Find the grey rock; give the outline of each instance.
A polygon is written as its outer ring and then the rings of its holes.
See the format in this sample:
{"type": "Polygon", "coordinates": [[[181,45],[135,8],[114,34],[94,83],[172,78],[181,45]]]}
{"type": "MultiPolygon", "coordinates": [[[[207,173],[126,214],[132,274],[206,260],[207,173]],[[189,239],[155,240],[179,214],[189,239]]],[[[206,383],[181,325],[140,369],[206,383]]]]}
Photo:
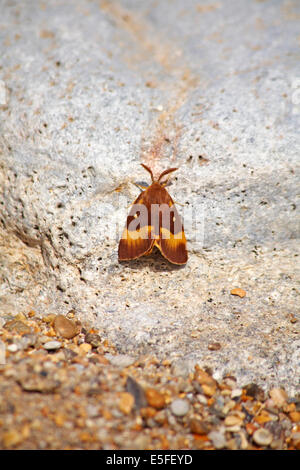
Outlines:
{"type": "Polygon", "coordinates": [[[117,366],[121,368],[125,368],[128,367],[133,364],[136,360],[134,357],[123,354],[114,355],[110,354],[106,354],[105,356],[106,360],[107,358],[111,364],[117,366]]]}
{"type": "MultiPolygon", "coordinates": [[[[299,182],[297,170],[299,154],[299,83],[300,71],[298,33],[299,3],[219,1],[206,8],[196,0],[181,2],[146,2],[122,0],[118,3],[78,0],[71,3],[54,0],[37,9],[34,0],[23,2],[4,2],[1,13],[2,30],[0,84],[0,208],[1,274],[0,311],[3,316],[34,308],[39,315],[55,312],[64,315],[74,308],[82,321],[89,320],[124,355],[152,354],[162,359],[210,367],[219,378],[228,373],[236,376],[238,388],[253,381],[262,387],[283,386],[291,394],[297,394],[299,373],[298,304],[296,279],[299,224],[297,193],[299,182]],[[168,189],[173,198],[186,206],[177,208],[184,217],[190,259],[184,269],[170,265],[157,252],[135,261],[119,264],[117,258],[118,240],[126,219],[127,207],[140,193],[134,182],[149,182],[148,176],[140,166],[142,160],[158,173],[168,167],[179,166],[168,189]],[[233,287],[242,287],[248,293],[243,299],[229,295],[233,287]],[[223,344],[219,351],[208,351],[211,343],[223,344]],[[291,324],[288,314],[294,314],[298,322],[291,324]]],[[[179,375],[189,372],[183,367],[179,375]]]]}
{"type": "Polygon", "coordinates": [[[176,416],[180,417],[184,416],[188,413],[189,409],[189,403],[187,400],[181,399],[176,399],[171,403],[170,408],[172,413],[176,416]]]}
{"type": "Polygon", "coordinates": [[[273,437],[271,433],[271,432],[266,429],[262,428],[258,429],[253,433],[253,441],[257,444],[263,446],[267,446],[271,444],[273,437]]]}
{"type": "Polygon", "coordinates": [[[208,435],[209,439],[211,440],[213,444],[216,449],[221,449],[225,447],[226,445],[226,439],[224,433],[225,432],[217,431],[211,431],[208,435]]]}
{"type": "Polygon", "coordinates": [[[58,341],[49,341],[45,343],[44,342],[43,348],[47,350],[55,350],[59,349],[62,345],[62,343],[58,341]]]}

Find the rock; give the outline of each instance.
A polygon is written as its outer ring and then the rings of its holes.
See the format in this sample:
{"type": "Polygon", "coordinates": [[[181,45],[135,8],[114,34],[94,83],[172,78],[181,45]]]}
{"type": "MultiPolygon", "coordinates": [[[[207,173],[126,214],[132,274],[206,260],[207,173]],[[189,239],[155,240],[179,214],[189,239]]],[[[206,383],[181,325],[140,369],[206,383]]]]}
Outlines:
{"type": "Polygon", "coordinates": [[[26,374],[21,376],[17,378],[18,383],[21,385],[22,389],[28,392],[53,393],[56,391],[60,385],[60,381],[57,380],[52,377],[47,375],[45,371],[41,371],[41,374],[26,374]]]}
{"type": "Polygon", "coordinates": [[[62,343],[58,341],[52,340],[54,341],[49,341],[43,344],[44,349],[49,350],[47,351],[55,350],[59,349],[62,345],[62,343]]]}
{"type": "Polygon", "coordinates": [[[132,377],[128,376],[126,382],[126,391],[132,395],[134,397],[135,407],[138,411],[141,408],[145,407],[147,405],[147,401],[144,389],[140,386],[138,382],[135,381],[132,377]]]}
{"type": "Polygon", "coordinates": [[[293,411],[289,413],[289,416],[291,420],[295,423],[300,423],[300,411],[293,411]]]}
{"type": "Polygon", "coordinates": [[[8,344],[7,349],[8,351],[13,353],[18,351],[19,349],[18,345],[14,343],[9,345],[8,344]]]}
{"type": "Polygon", "coordinates": [[[231,295],[233,295],[238,296],[242,298],[246,296],[246,291],[240,288],[235,288],[230,291],[231,295]]]}
{"type": "Polygon", "coordinates": [[[93,333],[87,333],[85,336],[85,342],[91,344],[91,346],[94,348],[98,348],[100,345],[101,347],[101,339],[100,335],[93,333]]]}
{"type": "Polygon", "coordinates": [[[4,448],[7,448],[8,449],[16,446],[20,444],[23,440],[24,439],[21,433],[15,430],[9,430],[11,431],[4,432],[2,437],[3,443],[4,448]]]}
{"type": "Polygon", "coordinates": [[[264,399],[264,394],[265,396],[263,389],[256,384],[254,383],[250,383],[244,387],[246,394],[247,395],[252,397],[260,401],[263,401],[264,399]]]}
{"type": "Polygon", "coordinates": [[[85,343],[81,343],[78,349],[79,354],[83,356],[84,356],[89,353],[92,349],[92,345],[88,343],[84,342],[85,343]]]}
{"type": "Polygon", "coordinates": [[[233,415],[229,415],[225,418],[224,422],[225,426],[229,427],[234,426],[242,426],[243,422],[243,418],[239,416],[233,415]]]}
{"type": "Polygon", "coordinates": [[[231,393],[231,397],[232,399],[237,398],[241,396],[243,392],[243,390],[239,388],[234,388],[236,389],[233,389],[231,393]]]}
{"type": "Polygon", "coordinates": [[[55,331],[57,335],[64,337],[62,338],[70,339],[76,336],[80,331],[80,327],[78,327],[75,323],[64,316],[62,315],[57,315],[54,320],[53,325],[55,331]]]}
{"type": "Polygon", "coordinates": [[[119,404],[119,408],[121,412],[127,415],[132,411],[134,404],[134,398],[131,394],[127,392],[122,392],[124,393],[121,393],[119,404]]]}
{"type": "Polygon", "coordinates": [[[32,331],[31,327],[29,326],[24,322],[20,320],[16,320],[14,319],[7,322],[2,327],[11,332],[22,335],[31,333],[32,331]]]}
{"type": "Polygon", "coordinates": [[[275,406],[279,407],[283,407],[286,402],[287,398],[287,394],[284,389],[278,388],[273,388],[269,391],[269,395],[273,402],[275,406]]]}
{"type": "Polygon", "coordinates": [[[215,448],[218,449],[223,449],[226,445],[226,440],[224,435],[225,434],[220,431],[211,431],[208,435],[208,437],[212,442],[215,448]]]}
{"type": "Polygon", "coordinates": [[[188,413],[189,409],[190,406],[188,401],[183,399],[175,399],[171,404],[170,408],[172,413],[176,416],[179,417],[185,416],[188,413]]]}
{"type": "Polygon", "coordinates": [[[145,392],[146,398],[149,406],[150,406],[157,409],[162,409],[165,405],[165,398],[163,394],[156,390],[152,388],[147,388],[145,392]]]}
{"type": "Polygon", "coordinates": [[[211,426],[203,421],[197,418],[193,418],[190,422],[190,428],[191,432],[200,435],[204,435],[209,433],[211,426]]]}
{"type": "Polygon", "coordinates": [[[271,444],[273,437],[269,430],[262,428],[258,428],[253,434],[253,440],[257,445],[262,446],[267,446],[271,444]]]}
{"type": "MultiPolygon", "coordinates": [[[[150,353],[175,362],[181,360],[208,366],[222,375],[233,370],[241,384],[258,381],[260,386],[274,386],[274,377],[295,395],[299,385],[296,371],[299,346],[292,333],[297,326],[285,316],[299,307],[294,288],[299,260],[294,256],[297,249],[297,181],[299,117],[299,37],[298,26],[299,2],[210,2],[209,9],[199,11],[199,0],[191,0],[183,16],[181,1],[151,2],[151,15],[147,3],[135,0],[119,2],[79,2],[79,8],[73,8],[71,2],[42,2],[42,8],[30,8],[34,1],[24,2],[4,2],[2,36],[8,39],[0,43],[2,74],[0,83],[1,137],[0,192],[1,232],[5,233],[5,243],[1,247],[1,315],[34,309],[39,314],[62,314],[74,306],[82,320],[92,320],[119,353],[137,356],[150,353]],[[189,262],[179,269],[169,264],[155,249],[150,256],[118,264],[118,241],[125,223],[128,206],[141,192],[133,183],[149,183],[150,179],[140,162],[150,165],[156,174],[171,166],[179,166],[168,188],[173,199],[185,204],[177,209],[184,218],[186,235],[189,240],[189,262]],[[251,302],[229,295],[235,285],[251,293],[251,302]],[[216,341],[216,332],[222,349],[208,352],[207,345],[216,341]],[[281,333],[281,348],[270,326],[281,333]],[[11,24],[18,34],[11,39],[11,24]],[[263,331],[261,341],[257,342],[257,331],[263,331]],[[43,24],[47,24],[47,32],[40,32],[43,24]],[[190,337],[190,331],[197,332],[198,337],[190,337]]],[[[184,367],[180,371],[187,377],[190,371],[184,367]]]]}
{"type": "Polygon", "coordinates": [[[137,359],[133,357],[125,354],[111,355],[113,354],[107,354],[106,353],[105,358],[108,359],[111,364],[121,368],[125,368],[128,367],[133,364],[136,360],[137,359]]]}
{"type": "Polygon", "coordinates": [[[212,342],[214,343],[210,343],[208,346],[208,349],[212,351],[216,351],[220,350],[222,346],[221,345],[219,342],[212,342]]]}

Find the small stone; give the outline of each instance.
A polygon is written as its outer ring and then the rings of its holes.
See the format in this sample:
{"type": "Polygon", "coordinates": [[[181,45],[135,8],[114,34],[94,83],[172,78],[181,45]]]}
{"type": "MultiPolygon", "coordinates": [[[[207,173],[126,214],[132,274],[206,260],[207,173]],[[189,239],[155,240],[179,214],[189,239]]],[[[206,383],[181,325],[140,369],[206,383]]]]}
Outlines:
{"type": "Polygon", "coordinates": [[[80,343],[79,350],[79,354],[84,356],[85,355],[90,352],[92,348],[91,344],[87,343],[82,343],[81,345],[80,343]]]}
{"type": "Polygon", "coordinates": [[[20,340],[20,348],[25,350],[31,347],[35,347],[37,342],[37,335],[33,333],[29,334],[24,334],[20,340]]]}
{"type": "Polygon", "coordinates": [[[44,349],[49,350],[47,351],[52,350],[56,350],[60,348],[62,346],[61,342],[57,341],[49,341],[47,342],[43,345],[44,349]]]}
{"type": "Polygon", "coordinates": [[[297,450],[300,450],[300,432],[294,432],[293,434],[292,432],[291,439],[293,444],[297,450]]]}
{"type": "Polygon", "coordinates": [[[78,354],[74,351],[70,349],[66,348],[63,349],[64,356],[66,361],[72,361],[77,355],[78,354]]]}
{"type": "Polygon", "coordinates": [[[228,415],[225,419],[224,424],[229,427],[234,426],[240,426],[243,424],[243,420],[241,417],[233,415],[228,415]]]}
{"type": "Polygon", "coordinates": [[[121,368],[125,368],[128,367],[133,364],[136,360],[137,359],[133,357],[125,354],[111,355],[113,354],[106,354],[105,356],[109,361],[111,364],[117,366],[121,368]]]}
{"type": "Polygon", "coordinates": [[[163,394],[162,394],[158,391],[152,388],[148,388],[145,393],[148,404],[150,406],[156,409],[162,409],[165,405],[165,398],[163,394]]]}
{"type": "Polygon", "coordinates": [[[98,334],[94,333],[87,333],[85,336],[85,342],[91,344],[92,347],[94,348],[98,348],[101,344],[101,338],[98,334]]]}
{"type": "Polygon", "coordinates": [[[8,351],[14,353],[18,351],[19,349],[18,345],[13,343],[13,344],[8,345],[7,348],[8,351]]]}
{"type": "Polygon", "coordinates": [[[286,402],[287,398],[287,394],[284,389],[278,388],[274,388],[269,391],[269,395],[273,402],[275,406],[280,407],[282,407],[286,402]]]}
{"type": "Polygon", "coordinates": [[[9,431],[8,431],[3,434],[3,443],[4,447],[8,449],[12,447],[16,446],[22,442],[23,438],[22,434],[17,431],[13,430],[9,431]]]}
{"type": "Polygon", "coordinates": [[[121,393],[119,404],[119,408],[121,412],[127,415],[132,411],[134,404],[134,398],[131,394],[127,392],[122,392],[124,393],[121,393]]]}
{"type": "Polygon", "coordinates": [[[241,390],[243,389],[235,388],[237,389],[233,389],[231,393],[231,397],[232,399],[237,398],[241,396],[243,391],[241,390]]]}
{"type": "Polygon", "coordinates": [[[11,332],[22,335],[25,334],[32,333],[32,331],[30,327],[27,324],[20,320],[19,320],[14,319],[7,322],[2,327],[11,332]]]}
{"type": "Polygon", "coordinates": [[[246,291],[240,288],[235,288],[230,291],[231,295],[233,295],[238,296],[242,298],[246,296],[246,291]]]}
{"type": "Polygon", "coordinates": [[[219,431],[213,431],[208,434],[208,438],[212,441],[213,444],[216,449],[220,449],[224,448],[226,444],[226,440],[224,435],[225,434],[219,431]]]}
{"type": "Polygon", "coordinates": [[[207,399],[204,395],[200,394],[196,394],[198,395],[196,396],[199,403],[203,404],[204,405],[208,404],[207,403],[207,399]]]}
{"type": "Polygon", "coordinates": [[[210,426],[204,422],[204,421],[197,418],[193,418],[190,422],[190,429],[192,433],[200,435],[207,435],[210,430],[210,426]]]}
{"type": "Polygon", "coordinates": [[[208,349],[212,351],[216,351],[221,349],[221,344],[218,342],[213,342],[215,343],[211,343],[208,345],[208,349]]]}
{"type": "Polygon", "coordinates": [[[55,314],[50,314],[45,316],[44,316],[42,320],[44,323],[53,324],[54,320],[55,320],[56,316],[55,314]]]}
{"type": "Polygon", "coordinates": [[[145,407],[147,404],[147,402],[144,389],[131,377],[129,375],[126,382],[126,391],[131,394],[134,398],[135,404],[135,408],[138,409],[145,407]]]}
{"type": "Polygon", "coordinates": [[[196,365],[195,368],[195,374],[194,372],[195,379],[200,385],[207,384],[205,385],[215,386],[216,384],[215,380],[205,371],[201,369],[196,365]]]}
{"type": "Polygon", "coordinates": [[[254,398],[257,400],[262,401],[260,402],[264,401],[265,395],[263,389],[258,386],[258,385],[254,383],[247,384],[244,388],[246,392],[246,395],[254,398]]]}
{"type": "Polygon", "coordinates": [[[216,392],[216,385],[214,384],[210,385],[206,384],[201,385],[203,393],[207,396],[210,397],[212,397],[216,392]]]}
{"type": "Polygon", "coordinates": [[[293,411],[289,413],[289,416],[291,420],[295,423],[300,423],[300,411],[293,411]]]}
{"type": "Polygon", "coordinates": [[[261,446],[267,446],[271,444],[273,437],[271,433],[266,429],[262,428],[258,428],[253,434],[253,439],[255,443],[261,446]]]}
{"type": "Polygon", "coordinates": [[[188,361],[180,360],[172,364],[171,370],[172,374],[176,377],[184,377],[184,378],[188,377],[189,373],[189,366],[187,362],[188,361]]]}
{"type": "Polygon", "coordinates": [[[174,415],[179,417],[183,416],[187,414],[189,410],[189,403],[187,400],[181,399],[175,399],[171,404],[171,411],[174,415]]]}
{"type": "Polygon", "coordinates": [[[76,336],[80,331],[80,327],[77,325],[71,320],[62,315],[57,315],[54,320],[53,325],[55,331],[57,335],[64,337],[62,338],[70,339],[76,336]]]}

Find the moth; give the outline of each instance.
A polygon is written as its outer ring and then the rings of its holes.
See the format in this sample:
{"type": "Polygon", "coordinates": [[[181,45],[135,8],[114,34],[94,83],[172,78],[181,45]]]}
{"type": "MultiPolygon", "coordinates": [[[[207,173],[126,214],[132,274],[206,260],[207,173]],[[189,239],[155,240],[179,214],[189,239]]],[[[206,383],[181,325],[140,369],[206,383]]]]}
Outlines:
{"type": "Polygon", "coordinates": [[[163,256],[170,262],[181,266],[187,262],[188,256],[186,245],[186,239],[182,222],[172,199],[165,187],[169,179],[161,181],[166,175],[177,170],[177,168],[170,168],[161,173],[157,180],[155,179],[151,170],[147,165],[141,164],[151,174],[152,184],[141,193],[134,202],[130,210],[127,218],[126,225],[119,243],[118,253],[119,261],[132,260],[151,253],[155,245],[158,248],[163,256]]]}

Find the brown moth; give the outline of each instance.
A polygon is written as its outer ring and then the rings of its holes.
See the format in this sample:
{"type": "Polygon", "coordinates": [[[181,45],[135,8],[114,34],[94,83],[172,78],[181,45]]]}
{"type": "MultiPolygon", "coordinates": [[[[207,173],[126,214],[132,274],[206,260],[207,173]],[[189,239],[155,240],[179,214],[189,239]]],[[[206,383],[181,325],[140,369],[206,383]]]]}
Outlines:
{"type": "Polygon", "coordinates": [[[129,213],[124,231],[119,243],[119,247],[118,251],[119,261],[132,260],[144,255],[148,255],[152,252],[154,245],[158,248],[164,257],[173,264],[182,265],[187,262],[188,256],[186,246],[186,239],[183,226],[179,215],[172,199],[165,188],[167,181],[160,182],[163,177],[178,169],[176,168],[170,168],[161,173],[157,180],[154,179],[153,174],[150,168],[143,164],[141,165],[151,174],[152,184],[140,194],[133,204],[129,213]]]}

